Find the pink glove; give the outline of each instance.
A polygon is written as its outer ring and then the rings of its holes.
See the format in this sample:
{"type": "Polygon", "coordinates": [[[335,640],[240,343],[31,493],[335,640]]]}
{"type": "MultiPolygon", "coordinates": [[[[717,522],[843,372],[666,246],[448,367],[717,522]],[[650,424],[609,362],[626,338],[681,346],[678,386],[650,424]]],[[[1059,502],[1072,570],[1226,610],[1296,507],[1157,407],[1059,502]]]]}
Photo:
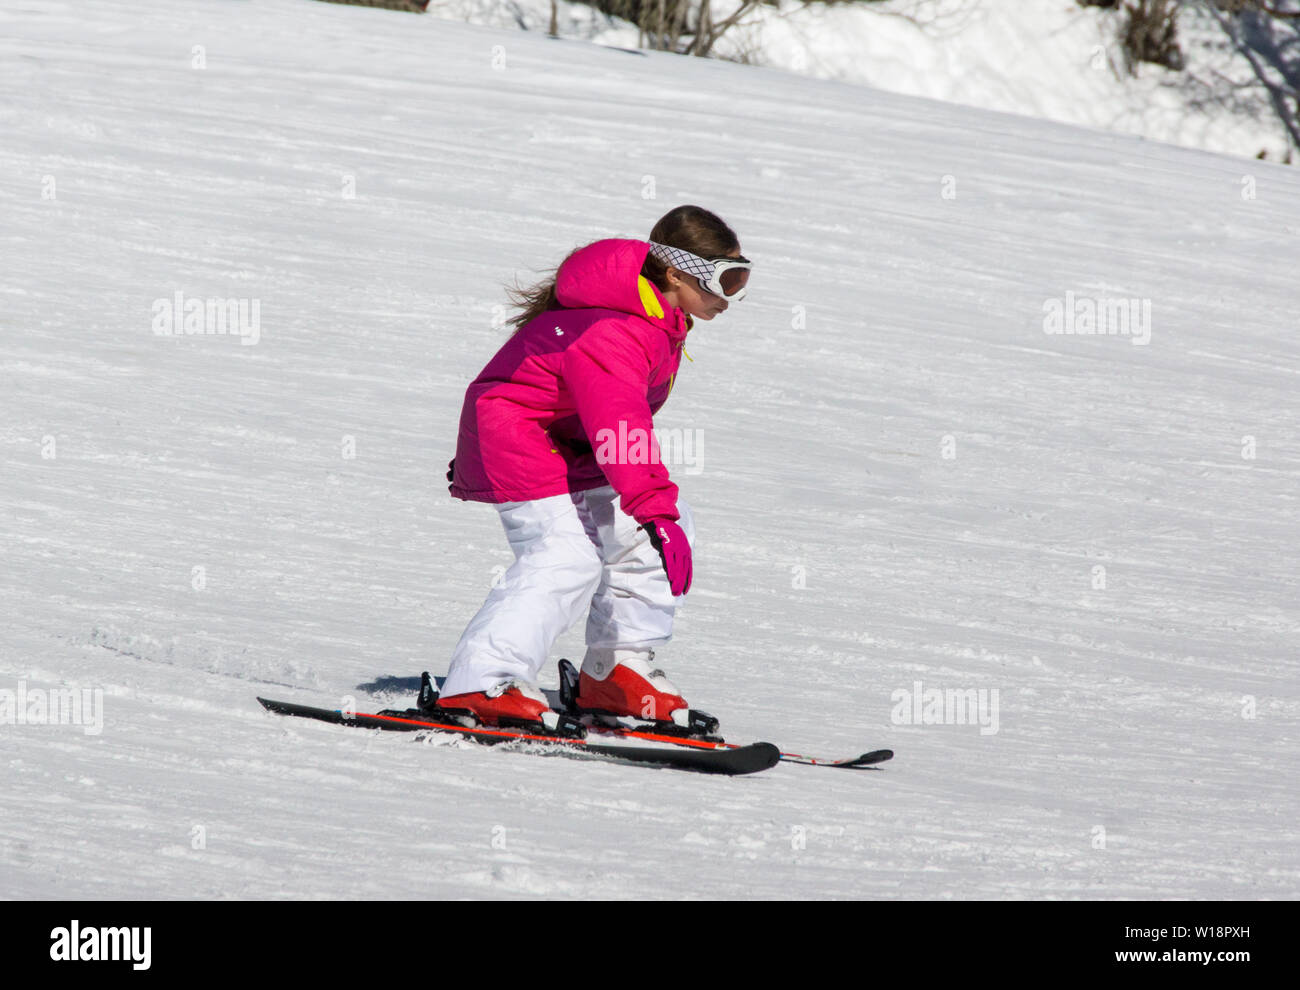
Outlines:
{"type": "Polygon", "coordinates": [[[664,519],[655,519],[644,525],[655,548],[659,553],[674,596],[684,595],[690,589],[693,571],[691,547],[684,533],[675,521],[664,519]]]}

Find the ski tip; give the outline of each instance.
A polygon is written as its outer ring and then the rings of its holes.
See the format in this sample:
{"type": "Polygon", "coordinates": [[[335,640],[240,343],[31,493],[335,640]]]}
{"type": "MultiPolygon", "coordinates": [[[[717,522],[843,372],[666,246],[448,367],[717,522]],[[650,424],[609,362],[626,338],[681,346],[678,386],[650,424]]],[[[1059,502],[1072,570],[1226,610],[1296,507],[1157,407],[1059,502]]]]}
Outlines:
{"type": "Polygon", "coordinates": [[[865,767],[888,761],[894,757],[894,751],[887,749],[882,749],[865,753],[858,757],[841,765],[849,768],[856,767],[865,767]]]}
{"type": "Polygon", "coordinates": [[[767,767],[775,766],[781,759],[781,750],[776,745],[766,742],[753,743],[751,749],[767,767]]]}
{"type": "Polygon", "coordinates": [[[293,705],[291,703],[264,698],[260,696],[256,699],[263,708],[271,713],[280,714],[292,714],[293,705]]]}
{"type": "Polygon", "coordinates": [[[757,742],[729,749],[697,751],[696,755],[711,762],[696,768],[735,775],[742,775],[756,773],[769,769],[781,761],[781,751],[776,745],[766,742],[757,742]],[[718,762],[712,763],[715,758],[718,762]]]}

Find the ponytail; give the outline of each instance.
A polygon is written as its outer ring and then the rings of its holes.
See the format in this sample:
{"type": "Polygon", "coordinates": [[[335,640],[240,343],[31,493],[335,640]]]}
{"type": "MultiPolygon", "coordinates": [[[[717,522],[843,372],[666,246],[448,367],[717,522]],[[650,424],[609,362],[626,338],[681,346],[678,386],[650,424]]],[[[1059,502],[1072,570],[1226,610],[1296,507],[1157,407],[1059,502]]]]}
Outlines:
{"type": "MultiPolygon", "coordinates": [[[[739,241],[733,230],[713,213],[698,206],[684,205],[673,209],[658,220],[650,233],[649,240],[685,250],[704,258],[722,257],[739,250],[739,241]]],[[[516,331],[545,312],[563,308],[558,301],[555,275],[563,263],[548,278],[529,287],[509,286],[505,288],[512,304],[520,311],[506,322],[516,331]]],[[[662,292],[668,290],[667,265],[648,252],[641,273],[662,292]]],[[[576,253],[576,248],[564,261],[576,253]]]]}

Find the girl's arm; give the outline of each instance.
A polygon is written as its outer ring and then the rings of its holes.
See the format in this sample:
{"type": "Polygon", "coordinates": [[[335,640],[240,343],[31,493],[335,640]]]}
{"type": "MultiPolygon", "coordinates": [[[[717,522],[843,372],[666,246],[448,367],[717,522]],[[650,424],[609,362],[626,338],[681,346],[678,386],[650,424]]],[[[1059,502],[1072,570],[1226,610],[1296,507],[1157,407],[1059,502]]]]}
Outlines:
{"type": "Polygon", "coordinates": [[[643,342],[624,325],[613,320],[596,323],[565,350],[564,376],[584,429],[607,479],[619,495],[622,510],[643,524],[655,519],[678,520],[677,489],[660,460],[647,393],[655,361],[643,342]]]}

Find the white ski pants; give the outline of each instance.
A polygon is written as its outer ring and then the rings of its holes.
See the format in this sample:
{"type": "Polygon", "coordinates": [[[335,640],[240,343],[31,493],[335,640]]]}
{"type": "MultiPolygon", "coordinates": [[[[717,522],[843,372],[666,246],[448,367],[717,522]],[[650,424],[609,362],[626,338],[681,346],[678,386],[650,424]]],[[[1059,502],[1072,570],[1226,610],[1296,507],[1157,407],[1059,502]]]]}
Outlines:
{"type": "MultiPolygon", "coordinates": [[[[535,685],[554,641],[587,610],[586,640],[589,655],[619,649],[655,647],[670,640],[677,599],[673,598],[661,559],[643,528],[619,508],[615,490],[608,486],[588,491],[496,505],[516,560],[489,592],[483,606],[467,626],[454,652],[442,691],[444,697],[484,690],[505,680],[516,679],[535,685]]],[[[690,507],[678,500],[679,524],[694,548],[695,530],[690,507]]]]}

